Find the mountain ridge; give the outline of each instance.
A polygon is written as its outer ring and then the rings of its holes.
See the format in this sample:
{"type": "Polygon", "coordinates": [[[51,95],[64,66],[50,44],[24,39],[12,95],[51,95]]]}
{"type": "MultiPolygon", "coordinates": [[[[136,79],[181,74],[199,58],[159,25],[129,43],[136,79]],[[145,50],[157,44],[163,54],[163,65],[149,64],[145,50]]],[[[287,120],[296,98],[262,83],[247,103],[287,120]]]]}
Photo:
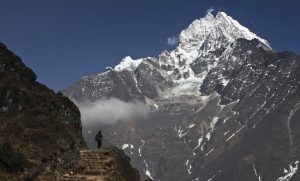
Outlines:
{"type": "MultiPolygon", "coordinates": [[[[300,157],[298,150],[299,146],[299,121],[297,117],[299,113],[300,91],[300,56],[287,52],[276,52],[272,50],[267,42],[259,37],[251,38],[256,34],[250,34],[243,28],[239,27],[240,31],[233,30],[224,34],[226,28],[239,25],[231,17],[224,18],[225,13],[219,13],[216,18],[223,18],[221,22],[229,23],[228,27],[221,23],[212,24],[211,34],[206,34],[207,29],[197,28],[202,26],[191,25],[187,28],[193,28],[191,41],[187,38],[174,50],[170,52],[164,51],[156,58],[149,57],[142,60],[138,65],[131,66],[132,59],[127,59],[130,65],[123,70],[108,69],[101,73],[81,79],[64,91],[65,95],[78,102],[87,101],[95,102],[99,99],[113,97],[128,102],[138,99],[147,105],[151,113],[145,120],[125,122],[111,125],[101,124],[91,124],[86,120],[84,128],[85,138],[90,146],[89,138],[95,127],[101,127],[108,140],[121,148],[133,157],[132,162],[141,172],[142,178],[152,178],[156,180],[212,180],[216,181],[263,180],[277,180],[283,181],[291,178],[300,179],[297,170],[300,157]]],[[[215,21],[215,16],[209,15],[192,23],[196,24],[200,22],[215,21]]]]}

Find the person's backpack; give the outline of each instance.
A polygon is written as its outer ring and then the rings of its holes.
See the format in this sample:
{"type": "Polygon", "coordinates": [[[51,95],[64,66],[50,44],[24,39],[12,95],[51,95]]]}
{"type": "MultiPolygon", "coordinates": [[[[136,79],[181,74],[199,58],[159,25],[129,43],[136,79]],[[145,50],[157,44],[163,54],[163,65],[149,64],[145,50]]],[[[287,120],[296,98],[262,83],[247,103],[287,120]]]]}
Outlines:
{"type": "Polygon", "coordinates": [[[95,141],[101,141],[102,137],[102,134],[97,134],[95,137],[95,141]]]}

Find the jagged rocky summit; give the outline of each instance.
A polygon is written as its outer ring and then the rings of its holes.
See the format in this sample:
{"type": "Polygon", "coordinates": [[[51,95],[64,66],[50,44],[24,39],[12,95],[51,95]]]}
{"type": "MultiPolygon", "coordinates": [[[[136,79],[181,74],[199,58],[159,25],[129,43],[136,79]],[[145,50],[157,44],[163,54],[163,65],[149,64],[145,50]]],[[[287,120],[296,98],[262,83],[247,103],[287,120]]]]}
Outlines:
{"type": "Polygon", "coordinates": [[[85,150],[87,149],[82,136],[82,128],[79,109],[66,97],[61,93],[56,93],[36,81],[36,74],[22,63],[21,59],[6,48],[7,47],[0,42],[0,181],[39,180],[45,181],[50,180],[103,180],[107,181],[114,180],[126,180],[130,181],[134,180],[139,181],[140,179],[137,170],[133,169],[129,163],[130,159],[121,151],[115,147],[111,147],[99,150],[85,150]]]}
{"type": "Polygon", "coordinates": [[[116,98],[128,102],[139,100],[145,103],[151,111],[150,115],[144,120],[135,120],[109,125],[98,123],[83,125],[83,132],[88,145],[92,146],[91,139],[97,128],[102,127],[108,141],[118,146],[131,156],[133,165],[140,170],[143,178],[167,181],[175,180],[200,181],[230,181],[275,180],[279,181],[300,180],[298,169],[299,160],[300,132],[299,126],[300,106],[300,57],[292,52],[275,52],[267,41],[261,38],[223,12],[219,12],[216,16],[209,14],[195,21],[180,33],[178,48],[170,52],[164,50],[157,58],[151,57],[135,60],[130,57],[125,57],[114,69],[110,68],[96,75],[83,77],[70,87],[65,90],[64,94],[79,104],[88,101],[94,102],[106,98],[116,98]]]}

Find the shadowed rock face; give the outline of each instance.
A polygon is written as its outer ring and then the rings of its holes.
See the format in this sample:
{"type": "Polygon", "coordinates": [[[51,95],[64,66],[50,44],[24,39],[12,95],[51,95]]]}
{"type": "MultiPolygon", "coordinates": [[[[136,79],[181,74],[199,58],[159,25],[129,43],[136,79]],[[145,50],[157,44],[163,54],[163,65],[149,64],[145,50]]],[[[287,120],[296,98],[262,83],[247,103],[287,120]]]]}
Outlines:
{"type": "MultiPolygon", "coordinates": [[[[208,180],[221,181],[283,180],[290,177],[295,180],[300,180],[299,173],[294,171],[298,169],[300,138],[299,126],[300,102],[300,57],[290,52],[276,53],[258,40],[238,39],[227,46],[208,53],[195,59],[190,65],[196,77],[205,77],[196,87],[194,94],[190,94],[185,87],[189,82],[182,84],[175,79],[181,73],[175,69],[171,63],[170,68],[165,64],[160,66],[158,59],[144,60],[136,70],[126,75],[133,77],[127,79],[138,80],[132,83],[126,82],[122,89],[113,88],[116,92],[109,91],[103,94],[96,94],[103,90],[101,86],[97,87],[93,86],[111,82],[116,82],[115,77],[105,76],[106,72],[98,74],[104,76],[100,79],[96,79],[97,76],[90,76],[88,81],[82,79],[64,92],[69,97],[76,100],[86,100],[93,101],[103,97],[116,97],[128,101],[144,97],[144,101],[151,110],[151,114],[144,120],[139,121],[123,122],[113,125],[92,124],[84,128],[84,135],[89,146],[93,147],[92,136],[100,126],[104,135],[110,143],[117,145],[130,155],[134,166],[140,170],[143,178],[152,178],[156,180],[194,180],[204,181],[208,180]],[[130,99],[124,99],[118,96],[134,88],[139,91],[130,94],[130,99]],[[82,89],[84,84],[88,89],[82,89]]],[[[125,71],[117,71],[109,70],[117,74],[121,74],[125,71]]],[[[111,90],[109,85],[105,90],[111,90]]]]}
{"type": "MultiPolygon", "coordinates": [[[[0,180],[56,180],[63,179],[64,175],[68,173],[82,173],[84,178],[86,173],[82,171],[88,163],[98,161],[93,158],[83,160],[84,155],[81,153],[92,152],[87,150],[82,135],[82,129],[79,109],[66,97],[60,93],[56,93],[36,81],[36,76],[33,71],[24,65],[19,57],[15,55],[2,44],[0,44],[0,180]]],[[[129,158],[120,150],[113,148],[108,148],[95,152],[102,155],[98,168],[102,170],[101,175],[104,180],[112,180],[117,179],[132,181],[139,180],[139,175],[137,171],[131,167],[129,158]],[[106,170],[102,163],[110,158],[113,169],[106,170]]],[[[94,180],[87,177],[80,180],[94,180]]]]}
{"type": "Polygon", "coordinates": [[[84,142],[81,135],[81,126],[80,113],[76,106],[67,98],[59,93],[57,94],[40,83],[36,82],[36,76],[32,70],[27,67],[22,63],[21,59],[8,50],[2,43],[0,46],[0,137],[0,143],[3,147],[0,154],[0,175],[5,178],[14,179],[31,179],[38,178],[42,175],[49,175],[50,178],[55,175],[54,173],[61,170],[67,170],[73,166],[73,160],[77,160],[79,149],[85,146],[84,142]],[[15,160],[21,160],[20,162],[15,160]]]}

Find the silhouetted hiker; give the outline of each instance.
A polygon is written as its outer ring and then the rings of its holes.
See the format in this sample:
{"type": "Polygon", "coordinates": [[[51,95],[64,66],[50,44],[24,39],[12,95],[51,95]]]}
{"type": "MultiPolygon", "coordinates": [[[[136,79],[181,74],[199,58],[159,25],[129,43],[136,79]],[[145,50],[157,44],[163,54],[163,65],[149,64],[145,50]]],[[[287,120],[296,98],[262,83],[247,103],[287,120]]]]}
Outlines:
{"type": "Polygon", "coordinates": [[[97,135],[95,137],[95,141],[97,141],[97,147],[98,149],[101,148],[102,142],[102,138],[103,136],[100,130],[97,135]]]}

